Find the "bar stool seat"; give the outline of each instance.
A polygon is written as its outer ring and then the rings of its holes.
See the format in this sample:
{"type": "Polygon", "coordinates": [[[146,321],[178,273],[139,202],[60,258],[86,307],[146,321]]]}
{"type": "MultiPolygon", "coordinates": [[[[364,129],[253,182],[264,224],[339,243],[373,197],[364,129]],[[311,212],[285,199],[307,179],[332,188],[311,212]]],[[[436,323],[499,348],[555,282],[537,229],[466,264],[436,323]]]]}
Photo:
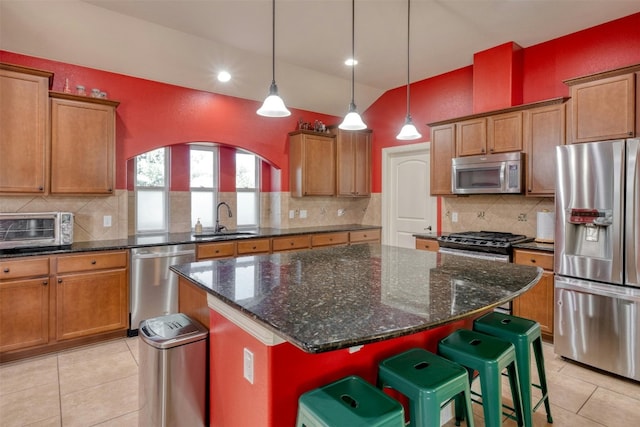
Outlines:
{"type": "Polygon", "coordinates": [[[401,404],[358,376],[350,376],[300,395],[299,401],[296,427],[363,427],[367,426],[376,427],[404,427],[404,410],[401,404]]]}
{"type": "Polygon", "coordinates": [[[378,388],[390,387],[406,396],[409,400],[410,416],[410,426],[417,427],[439,427],[441,407],[455,398],[456,406],[462,405],[466,408],[467,426],[474,427],[470,396],[469,376],[466,369],[458,364],[422,349],[414,348],[382,361],[379,365],[378,388]]]}
{"type": "Polygon", "coordinates": [[[526,427],[533,426],[533,414],[544,401],[548,424],[553,422],[551,414],[542,347],[541,333],[539,323],[528,319],[496,312],[491,312],[475,320],[473,328],[478,331],[500,338],[513,344],[515,348],[523,407],[524,423],[526,427]],[[533,348],[540,384],[532,384],[530,366],[531,360],[531,350],[533,348]],[[541,390],[542,396],[536,404],[532,406],[532,386],[541,390]]]}
{"type": "MultiPolygon", "coordinates": [[[[473,373],[477,370],[480,381],[482,401],[472,400],[482,404],[486,427],[502,426],[502,406],[514,410],[518,426],[522,426],[523,422],[521,401],[514,346],[509,342],[475,331],[459,329],[440,341],[438,345],[438,352],[443,356],[466,367],[469,373],[470,383],[474,380],[473,373]],[[502,393],[501,374],[504,369],[508,371],[509,380],[514,408],[502,404],[502,393]]],[[[460,418],[462,414],[456,409],[456,419],[460,418]]],[[[504,413],[508,416],[514,418],[511,414],[504,413]]]]}

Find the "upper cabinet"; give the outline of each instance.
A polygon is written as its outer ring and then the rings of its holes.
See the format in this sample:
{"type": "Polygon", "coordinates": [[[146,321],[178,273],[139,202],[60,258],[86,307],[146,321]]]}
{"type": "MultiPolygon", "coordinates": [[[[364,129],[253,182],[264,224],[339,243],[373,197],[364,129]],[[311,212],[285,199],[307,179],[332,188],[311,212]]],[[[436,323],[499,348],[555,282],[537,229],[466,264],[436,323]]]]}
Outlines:
{"type": "Polygon", "coordinates": [[[521,111],[513,111],[500,114],[496,114],[485,117],[478,117],[456,122],[456,150],[457,156],[464,156],[490,154],[508,152],[521,151],[523,147],[523,123],[521,111]]]}
{"type": "Polygon", "coordinates": [[[526,194],[534,196],[553,196],[555,192],[555,147],[566,143],[566,103],[559,104],[530,109],[524,112],[524,141],[527,165],[526,170],[526,194]]]}
{"type": "Polygon", "coordinates": [[[485,154],[487,151],[487,121],[484,117],[461,121],[456,123],[456,150],[457,156],[464,156],[485,154]]]}
{"type": "Polygon", "coordinates": [[[118,102],[95,98],[80,97],[67,94],[51,92],[51,194],[113,194],[115,179],[115,111],[118,102]]]}
{"type": "Polygon", "coordinates": [[[455,157],[456,149],[455,138],[456,136],[454,123],[431,127],[431,144],[430,167],[430,195],[452,195],[451,176],[451,172],[452,158],[455,157]]]}
{"type": "Polygon", "coordinates": [[[336,196],[363,197],[369,197],[371,193],[371,130],[353,131],[347,131],[336,128],[336,196]]]}
{"type": "Polygon", "coordinates": [[[336,191],[335,180],[335,135],[318,133],[310,131],[297,131],[289,133],[290,189],[291,197],[314,196],[334,196],[336,191]]]}
{"type": "Polygon", "coordinates": [[[640,65],[565,81],[570,86],[571,98],[571,125],[570,130],[572,143],[578,143],[634,137],[637,133],[640,120],[640,112],[637,104],[640,100],[638,96],[637,80],[640,65]]]}
{"type": "Polygon", "coordinates": [[[0,64],[0,154],[0,193],[29,193],[44,194],[47,190],[47,174],[49,111],[48,91],[53,77],[53,73],[5,64],[0,64]]]}

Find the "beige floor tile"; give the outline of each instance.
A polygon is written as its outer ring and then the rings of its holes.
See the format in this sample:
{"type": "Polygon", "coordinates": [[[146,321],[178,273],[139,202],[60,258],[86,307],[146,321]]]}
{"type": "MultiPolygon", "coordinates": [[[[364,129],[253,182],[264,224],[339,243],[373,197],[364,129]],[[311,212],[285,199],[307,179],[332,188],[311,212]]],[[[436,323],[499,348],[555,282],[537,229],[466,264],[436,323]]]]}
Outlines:
{"type": "Polygon", "coordinates": [[[59,415],[48,419],[29,424],[28,425],[27,427],[60,427],[62,426],[61,422],[61,418],[59,415]]]}
{"type": "Polygon", "coordinates": [[[593,369],[589,369],[575,363],[567,363],[566,367],[563,368],[562,374],[574,377],[593,384],[603,388],[617,392],[635,399],[640,400],[640,383],[625,378],[608,375],[593,369]]]}
{"type": "Polygon", "coordinates": [[[63,427],[85,427],[108,421],[118,417],[138,410],[138,379],[137,374],[61,396],[62,421],[63,427]]]}
{"type": "Polygon", "coordinates": [[[145,427],[143,426],[139,426],[138,421],[138,414],[139,416],[138,410],[107,421],[103,423],[98,424],[94,427],[145,427]]]}
{"type": "Polygon", "coordinates": [[[137,337],[126,338],[126,343],[132,354],[137,364],[139,365],[139,343],[140,339],[141,338],[137,337]]]}
{"type": "Polygon", "coordinates": [[[562,371],[556,372],[547,372],[547,380],[549,391],[550,402],[567,410],[576,413],[580,409],[595,390],[596,386],[592,384],[567,375],[563,375],[562,371]]]}
{"type": "Polygon", "coordinates": [[[598,388],[593,395],[580,410],[578,414],[585,417],[606,425],[615,426],[636,426],[640,425],[640,412],[637,410],[640,405],[640,401],[606,389],[598,388]]]}
{"type": "Polygon", "coordinates": [[[57,357],[54,355],[44,357],[31,359],[0,365],[0,396],[5,394],[53,383],[57,384],[58,378],[58,372],[57,357]]]}
{"type": "Polygon", "coordinates": [[[60,366],[64,366],[68,364],[72,364],[79,361],[84,361],[109,354],[121,353],[130,351],[124,339],[119,339],[81,347],[69,350],[59,353],[58,359],[59,357],[60,366]]]}
{"type": "Polygon", "coordinates": [[[58,386],[55,382],[6,394],[0,397],[0,425],[3,427],[24,426],[39,422],[42,422],[60,414],[60,402],[58,386]]]}
{"type": "Polygon", "coordinates": [[[133,375],[137,375],[138,371],[138,367],[131,353],[123,342],[127,352],[107,353],[101,356],[94,356],[83,360],[74,358],[72,363],[64,363],[61,359],[59,363],[60,387],[60,392],[62,396],[87,388],[133,375]]]}

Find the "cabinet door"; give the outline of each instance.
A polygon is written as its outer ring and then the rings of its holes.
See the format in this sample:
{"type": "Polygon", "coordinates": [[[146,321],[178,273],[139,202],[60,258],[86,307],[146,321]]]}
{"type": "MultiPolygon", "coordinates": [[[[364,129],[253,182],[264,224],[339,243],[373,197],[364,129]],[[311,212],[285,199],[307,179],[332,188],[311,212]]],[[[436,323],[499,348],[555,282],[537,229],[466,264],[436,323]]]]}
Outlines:
{"type": "Polygon", "coordinates": [[[437,252],[439,251],[439,243],[437,240],[433,239],[420,238],[416,238],[415,243],[415,248],[420,250],[424,250],[428,251],[437,252]]]}
{"type": "Polygon", "coordinates": [[[571,86],[571,103],[572,107],[571,122],[572,142],[576,143],[633,137],[635,133],[635,120],[636,114],[635,97],[636,89],[635,74],[629,74],[602,79],[571,86]]]}
{"type": "Polygon", "coordinates": [[[537,321],[540,325],[541,330],[544,334],[553,335],[554,305],[554,278],[553,273],[545,272],[539,282],[530,290],[513,301],[513,314],[517,316],[537,321]]]}
{"type": "Polygon", "coordinates": [[[566,143],[566,104],[560,104],[537,108],[526,111],[524,117],[524,128],[525,150],[527,163],[526,178],[526,195],[555,195],[555,147],[566,143]]]}
{"type": "Polygon", "coordinates": [[[371,153],[371,135],[370,131],[345,131],[339,130],[336,143],[337,147],[336,152],[336,193],[338,196],[361,197],[366,197],[370,196],[371,190],[371,169],[370,165],[371,153]]]}
{"type": "Polygon", "coordinates": [[[94,272],[63,275],[57,276],[56,291],[56,299],[57,339],[62,340],[75,338],[128,328],[128,299],[127,270],[123,269],[94,272]]]}
{"type": "Polygon", "coordinates": [[[51,194],[112,194],[114,189],[115,161],[115,106],[90,102],[52,98],[51,103],[51,194]]]}
{"type": "Polygon", "coordinates": [[[521,111],[517,111],[487,117],[487,145],[489,153],[515,152],[522,151],[523,145],[523,119],[521,111]]]}
{"type": "Polygon", "coordinates": [[[452,195],[451,180],[451,163],[456,151],[455,140],[455,124],[448,124],[446,125],[436,126],[431,129],[430,177],[430,194],[434,196],[437,195],[452,195]]]}
{"type": "Polygon", "coordinates": [[[219,243],[206,243],[198,244],[196,248],[196,256],[197,260],[211,259],[232,257],[235,255],[236,243],[234,242],[221,242],[219,243]]]}
{"type": "Polygon", "coordinates": [[[48,95],[48,77],[21,73],[2,69],[0,75],[0,193],[46,193],[46,161],[48,141],[49,112],[48,95]]]}
{"type": "Polygon", "coordinates": [[[330,196],[335,195],[335,144],[333,139],[328,139],[321,136],[306,135],[304,146],[304,195],[309,196],[330,196]]]}
{"type": "Polygon", "coordinates": [[[49,281],[48,277],[32,279],[0,282],[0,352],[15,350],[46,344],[49,342],[49,281]]]}
{"type": "Polygon", "coordinates": [[[349,234],[349,239],[351,244],[380,242],[381,236],[381,229],[370,229],[372,230],[351,231],[349,234]]]}
{"type": "Polygon", "coordinates": [[[456,148],[457,156],[464,156],[485,154],[487,150],[487,118],[477,118],[456,123],[456,148]]]}

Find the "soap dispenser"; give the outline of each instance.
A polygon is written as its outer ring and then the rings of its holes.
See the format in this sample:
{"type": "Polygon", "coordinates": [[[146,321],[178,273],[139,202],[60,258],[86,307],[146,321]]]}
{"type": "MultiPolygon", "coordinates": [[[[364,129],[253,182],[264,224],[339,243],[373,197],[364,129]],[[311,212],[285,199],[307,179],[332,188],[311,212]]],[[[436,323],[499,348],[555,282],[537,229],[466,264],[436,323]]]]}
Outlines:
{"type": "Polygon", "coordinates": [[[196,223],[195,226],[195,234],[201,234],[202,232],[202,225],[199,218],[198,218],[196,223]]]}

